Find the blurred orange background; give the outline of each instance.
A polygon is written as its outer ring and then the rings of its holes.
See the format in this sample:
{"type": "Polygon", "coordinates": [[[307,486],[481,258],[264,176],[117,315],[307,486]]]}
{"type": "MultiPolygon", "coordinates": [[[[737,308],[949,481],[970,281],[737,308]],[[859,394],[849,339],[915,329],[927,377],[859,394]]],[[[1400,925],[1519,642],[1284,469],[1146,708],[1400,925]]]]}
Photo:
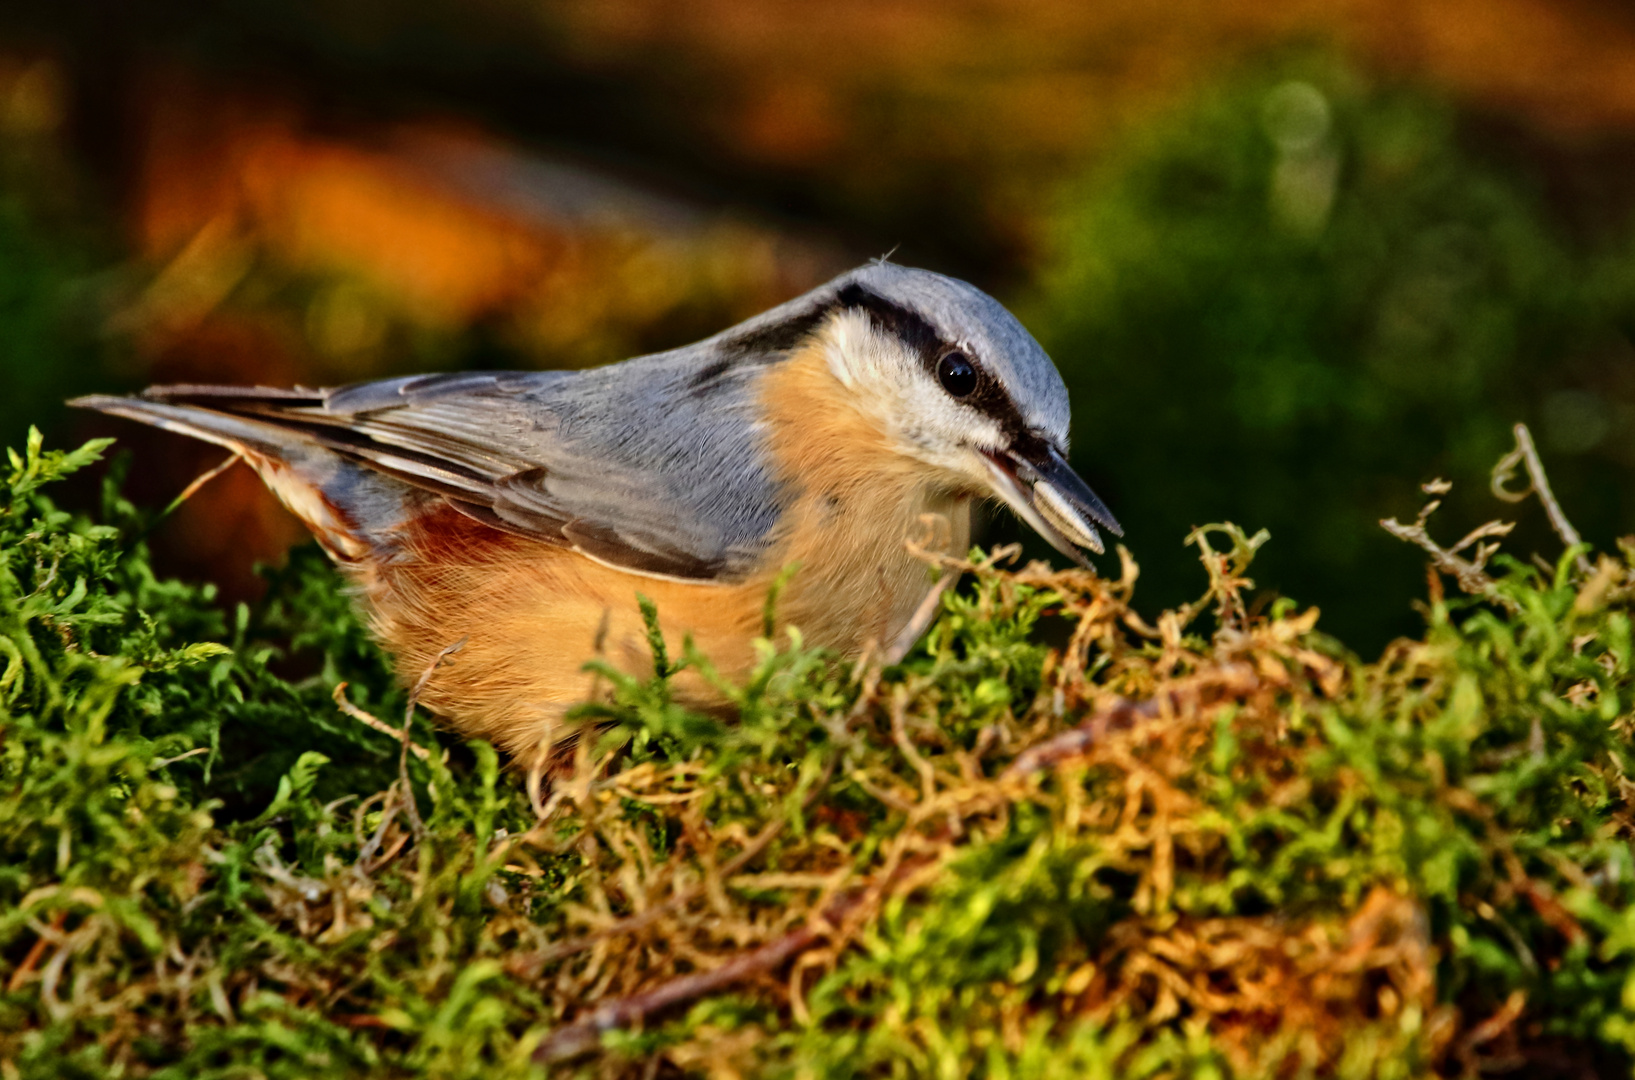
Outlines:
{"type": "MultiPolygon", "coordinates": [[[[21,376],[3,416],[10,444],[31,421],[65,440],[112,432],[137,453],[132,496],[159,505],[219,457],[206,447],[57,409],[66,393],[185,381],[329,384],[419,369],[595,364],[693,339],[785,299],[866,258],[882,254],[964,276],[1006,298],[1024,295],[1052,253],[1064,188],[1168,110],[1261,58],[1302,50],[1337,56],[1371,80],[1414,85],[1451,102],[1482,142],[1528,164],[1546,199],[1567,220],[1623,214],[1635,192],[1635,8],[1608,0],[1220,0],[1210,3],[893,0],[815,4],[768,0],[496,0],[395,4],[378,0],[270,5],[234,0],[206,8],[155,1],[0,12],[0,137],[4,193],[45,249],[83,252],[59,277],[71,298],[63,373],[21,376]]],[[[161,532],[165,564],[248,594],[253,561],[273,559],[302,534],[247,471],[235,470],[185,507],[161,532]]]]}

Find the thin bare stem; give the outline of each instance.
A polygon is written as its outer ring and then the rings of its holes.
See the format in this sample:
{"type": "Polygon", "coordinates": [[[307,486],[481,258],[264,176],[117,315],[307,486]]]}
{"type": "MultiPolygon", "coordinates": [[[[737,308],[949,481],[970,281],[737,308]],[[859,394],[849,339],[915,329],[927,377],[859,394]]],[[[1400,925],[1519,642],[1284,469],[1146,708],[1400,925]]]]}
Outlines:
{"type": "Polygon", "coordinates": [[[470,637],[463,637],[439,652],[427,666],[411,689],[405,710],[403,727],[399,736],[401,743],[399,767],[399,781],[402,786],[405,806],[417,842],[424,833],[424,824],[420,816],[408,773],[407,761],[412,743],[410,733],[415,710],[421,694],[437,670],[468,643],[470,637]]]}
{"type": "Polygon", "coordinates": [[[1439,571],[1455,578],[1462,591],[1492,600],[1513,613],[1519,609],[1513,600],[1499,593],[1495,581],[1485,570],[1486,561],[1498,550],[1498,542],[1484,544],[1480,542],[1489,537],[1504,537],[1514,528],[1512,523],[1491,521],[1469,532],[1451,548],[1443,548],[1428,534],[1427,523],[1430,517],[1441,505],[1441,498],[1451,490],[1453,484],[1441,478],[1422,485],[1422,491],[1434,497],[1423,506],[1413,525],[1406,525],[1393,518],[1380,520],[1380,526],[1395,537],[1419,547],[1430,555],[1434,567],[1439,571]],[[1464,558],[1458,553],[1475,544],[1471,558],[1464,558]]]}
{"type": "MultiPolygon", "coordinates": [[[[1583,542],[1581,536],[1566,517],[1554,495],[1529,430],[1525,424],[1517,423],[1513,429],[1517,446],[1496,464],[1492,472],[1491,489],[1496,497],[1509,502],[1520,502],[1531,494],[1536,494],[1543,505],[1553,529],[1570,550],[1583,542]],[[1513,477],[1516,464],[1524,464],[1529,480],[1529,488],[1518,492],[1509,490],[1505,485],[1513,477]]],[[[1575,556],[1575,566],[1580,573],[1589,575],[1592,568],[1586,556],[1581,552],[1575,556]]]]}
{"type": "Polygon", "coordinates": [[[245,459],[239,451],[234,451],[227,459],[194,479],[162,510],[149,521],[140,534],[144,538],[150,535],[182,505],[204,486],[227,471],[234,465],[245,459]]]}
{"type": "Polygon", "coordinates": [[[167,517],[195,494],[204,486],[224,473],[245,458],[240,452],[234,451],[227,459],[194,479],[165,508],[160,514],[160,518],[167,517]]]}
{"type": "Polygon", "coordinates": [[[946,567],[891,644],[882,655],[882,661],[886,667],[898,664],[905,658],[929,627],[935,617],[943,595],[959,578],[963,571],[957,567],[946,567]]]}
{"type": "MultiPolygon", "coordinates": [[[[553,962],[586,950],[597,942],[607,938],[637,932],[651,925],[667,914],[677,910],[703,894],[705,886],[698,884],[681,890],[663,902],[640,913],[596,929],[580,937],[555,943],[534,954],[524,966],[531,968],[553,962]]],[[[739,853],[720,868],[719,878],[732,877],[763,851],[785,826],[787,820],[780,818],[769,823],[756,833],[739,853]]]]}
{"type": "Polygon", "coordinates": [[[543,1040],[533,1054],[535,1062],[550,1064],[565,1061],[598,1049],[603,1033],[636,1025],[664,1009],[698,999],[774,969],[822,941],[843,932],[843,924],[865,906],[878,903],[888,890],[907,883],[911,888],[918,872],[936,861],[912,857],[880,872],[870,881],[846,890],[821,908],[820,912],[800,927],[760,947],[741,953],[709,971],[693,973],[668,980],[653,989],[603,1004],[586,1017],[555,1030],[543,1040]]]}
{"type": "Polygon", "coordinates": [[[1519,610],[1515,602],[1498,592],[1494,580],[1479,566],[1439,546],[1430,536],[1422,524],[1403,525],[1394,518],[1381,520],[1381,526],[1397,538],[1416,545],[1427,552],[1438,570],[1455,578],[1463,591],[1473,595],[1480,595],[1499,603],[1512,612],[1519,610]]]}
{"type": "Polygon", "coordinates": [[[164,768],[184,760],[211,752],[211,747],[199,747],[172,757],[156,759],[148,766],[151,771],[164,768]]]}
{"type": "Polygon", "coordinates": [[[922,784],[922,799],[928,803],[936,796],[935,768],[919,753],[907,731],[906,718],[908,695],[906,687],[899,687],[893,695],[890,712],[892,736],[900,751],[919,776],[922,784]]]}
{"type": "MultiPolygon", "coordinates": [[[[332,695],[340,711],[364,724],[374,730],[397,740],[401,739],[404,733],[358,707],[346,699],[345,692],[349,684],[343,681],[337,684],[332,695]]],[[[430,751],[411,741],[408,745],[410,751],[423,761],[429,759],[430,751]]]]}
{"type": "Polygon", "coordinates": [[[1226,696],[1242,696],[1262,684],[1248,665],[1235,663],[1208,681],[1207,685],[1189,680],[1145,701],[1117,698],[1069,729],[1019,753],[999,779],[1019,779],[1085,752],[1117,732],[1125,732],[1162,716],[1165,705],[1177,709],[1206,690],[1217,690],[1226,696]]]}
{"type": "Polygon", "coordinates": [[[1000,776],[1001,780],[1015,779],[1041,771],[1060,761],[1082,754],[1111,734],[1132,729],[1142,722],[1157,719],[1161,714],[1162,706],[1159,698],[1136,702],[1120,696],[1110,706],[1098,710],[1084,721],[1072,728],[1032,747],[1020,754],[1000,776]]]}
{"type": "Polygon", "coordinates": [[[1392,518],[1382,520],[1380,524],[1387,532],[1401,540],[1414,544],[1429,554],[1433,564],[1438,570],[1455,578],[1463,592],[1491,599],[1513,613],[1520,608],[1513,600],[1499,592],[1493,580],[1480,565],[1491,552],[1491,548],[1481,547],[1477,550],[1478,561],[1467,560],[1437,544],[1429,535],[1422,516],[1414,525],[1405,525],[1392,518]]]}
{"type": "Polygon", "coordinates": [[[1118,696],[1107,706],[1097,710],[1075,727],[1031,747],[1018,756],[998,778],[1002,781],[1018,779],[1050,767],[1058,762],[1080,755],[1115,733],[1132,730],[1143,723],[1160,719],[1166,706],[1179,709],[1188,699],[1194,699],[1206,690],[1218,690],[1224,697],[1241,696],[1255,690],[1260,680],[1246,664],[1232,664],[1206,681],[1186,680],[1145,701],[1137,702],[1118,696]]]}
{"type": "Polygon", "coordinates": [[[820,941],[844,911],[836,910],[765,945],[732,958],[716,968],[671,979],[649,991],[599,1005],[589,1016],[553,1031],[535,1050],[534,1061],[546,1064],[565,1061],[598,1049],[604,1032],[628,1027],[667,1007],[692,1001],[773,969],[820,941]]]}

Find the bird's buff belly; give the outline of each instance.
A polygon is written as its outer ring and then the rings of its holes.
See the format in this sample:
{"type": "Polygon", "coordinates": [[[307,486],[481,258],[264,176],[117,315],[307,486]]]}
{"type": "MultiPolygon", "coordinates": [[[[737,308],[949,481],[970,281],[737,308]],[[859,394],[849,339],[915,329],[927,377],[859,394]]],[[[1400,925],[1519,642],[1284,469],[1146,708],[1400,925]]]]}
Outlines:
{"type": "MultiPolygon", "coordinates": [[[[419,700],[464,735],[488,740],[521,760],[532,760],[542,746],[562,744],[570,733],[562,722],[566,708],[597,696],[597,674],[586,665],[597,658],[632,675],[652,674],[654,660],[638,598],[653,600],[673,660],[688,638],[727,679],[742,680],[755,662],[753,641],[763,633],[767,594],[785,561],[770,560],[766,571],[734,584],[692,583],[637,575],[600,565],[575,552],[494,531],[451,512],[439,512],[417,521],[397,556],[356,570],[376,635],[396,656],[399,679],[414,685],[451,646],[460,646],[430,673],[419,700]]],[[[897,541],[892,550],[865,553],[869,571],[837,573],[801,561],[778,596],[777,627],[798,626],[806,642],[853,656],[870,642],[889,643],[904,626],[932,583],[930,569],[897,541]]],[[[672,683],[679,698],[701,708],[719,704],[719,694],[694,673],[684,672],[672,683]]],[[[962,545],[969,532],[962,503],[951,514],[956,526],[948,540],[962,545]]],[[[843,545],[832,545],[827,557],[846,557],[843,545]]]]}

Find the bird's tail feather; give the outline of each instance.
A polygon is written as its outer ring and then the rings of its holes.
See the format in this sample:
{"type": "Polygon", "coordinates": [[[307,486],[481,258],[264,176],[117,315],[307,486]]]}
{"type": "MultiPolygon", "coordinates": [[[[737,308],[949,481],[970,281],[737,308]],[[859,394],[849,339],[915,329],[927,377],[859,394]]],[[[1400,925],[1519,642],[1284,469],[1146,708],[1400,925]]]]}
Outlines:
{"type": "MultiPolygon", "coordinates": [[[[73,399],[67,403],[74,407],[90,409],[134,420],[216,444],[245,454],[282,458],[306,442],[299,434],[274,424],[202,405],[211,398],[203,394],[191,394],[188,398],[144,394],[138,397],[91,395],[73,399]]],[[[248,395],[222,394],[222,404],[242,403],[248,395]]],[[[237,388],[167,387],[158,390],[233,390],[237,388]]]]}
{"type": "Polygon", "coordinates": [[[408,486],[347,460],[298,427],[255,416],[255,410],[320,405],[322,399],[310,392],[186,385],[154,388],[137,397],[94,395],[74,399],[68,404],[127,418],[218,445],[240,454],[287,507],[308,526],[327,551],[339,562],[353,563],[380,550],[403,522],[407,501],[414,494],[408,486]]]}

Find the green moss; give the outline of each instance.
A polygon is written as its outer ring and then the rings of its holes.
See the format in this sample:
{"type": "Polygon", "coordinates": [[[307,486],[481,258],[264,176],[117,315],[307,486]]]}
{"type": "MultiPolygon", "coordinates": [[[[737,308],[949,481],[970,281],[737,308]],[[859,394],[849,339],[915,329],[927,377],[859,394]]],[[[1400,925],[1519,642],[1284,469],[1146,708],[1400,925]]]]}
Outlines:
{"type": "Polygon", "coordinates": [[[1631,611],[1635,598],[1630,552],[1552,567],[1500,562],[1491,599],[1430,597],[1424,631],[1364,664],[1290,603],[1250,615],[1245,571],[1262,538],[1227,528],[1195,534],[1211,585],[1199,603],[1148,620],[1132,608],[1133,563],[1119,581],[976,560],[920,647],[899,666],[844,664],[791,638],[759,644],[761,664],[744,686],[723,683],[688,643],[656,641],[655,673],[635,677],[607,667],[565,774],[534,789],[483,744],[457,745],[417,716],[410,730],[425,759],[335,706],[332,691],[395,728],[408,704],[320,559],[298,552],[257,607],[220,611],[207,589],[154,579],[139,538],[149,522],[109,489],[98,523],[54,509],[41,487],[95,460],[103,446],[46,453],[36,439],[10,464],[0,533],[0,1075],[178,1077],[643,1075],[657,1057],[688,1075],[1090,1077],[1324,1075],[1394,1077],[1507,1065],[1629,1073],[1635,1050],[1635,867],[1630,847],[1631,611]],[[668,678],[689,666],[720,683],[732,707],[700,716],[673,699],[668,678]],[[572,1022],[674,990],[669,1006],[580,1037],[572,1022]],[[740,964],[742,976],[689,994],[693,979],[740,964]],[[1106,730],[1066,753],[1075,724],[1100,722],[1106,730]],[[1046,616],[1066,630],[1060,649],[1036,640],[1046,616]]]}

